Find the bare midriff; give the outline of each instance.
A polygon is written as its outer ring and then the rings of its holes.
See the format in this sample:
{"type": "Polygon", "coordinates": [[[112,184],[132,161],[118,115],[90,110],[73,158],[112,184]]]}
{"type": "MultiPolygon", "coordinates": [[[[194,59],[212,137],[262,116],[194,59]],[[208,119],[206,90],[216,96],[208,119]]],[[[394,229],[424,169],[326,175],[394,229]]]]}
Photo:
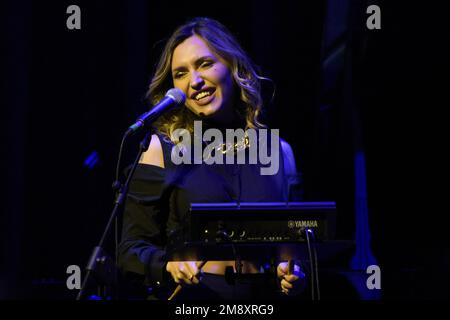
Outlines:
{"type": "MultiPolygon", "coordinates": [[[[233,261],[209,261],[203,266],[202,271],[206,273],[222,275],[224,275],[227,267],[232,267],[235,273],[236,271],[236,263],[233,259],[233,261]]],[[[241,261],[242,267],[241,273],[260,273],[260,271],[258,267],[254,262],[248,261],[241,261]]]]}

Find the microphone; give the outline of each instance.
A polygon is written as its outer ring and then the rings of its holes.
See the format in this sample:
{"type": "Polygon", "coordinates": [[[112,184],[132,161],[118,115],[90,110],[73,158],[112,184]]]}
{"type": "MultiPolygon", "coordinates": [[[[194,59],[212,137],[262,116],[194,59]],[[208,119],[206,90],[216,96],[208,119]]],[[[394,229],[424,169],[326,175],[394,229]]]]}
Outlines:
{"type": "Polygon", "coordinates": [[[185,94],[178,88],[173,88],[168,90],[164,98],[156,105],[149,111],[143,114],[138,118],[134,124],[130,126],[125,135],[127,136],[130,134],[134,133],[142,128],[146,127],[150,125],[159,117],[164,113],[184,103],[186,98],[185,94]]]}

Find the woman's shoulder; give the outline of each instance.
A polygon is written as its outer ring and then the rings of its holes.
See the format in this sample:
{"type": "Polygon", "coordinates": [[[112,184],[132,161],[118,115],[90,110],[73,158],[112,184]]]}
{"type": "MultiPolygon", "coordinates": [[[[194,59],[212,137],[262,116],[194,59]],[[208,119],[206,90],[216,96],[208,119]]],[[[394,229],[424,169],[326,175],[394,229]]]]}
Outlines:
{"type": "Polygon", "coordinates": [[[157,167],[164,168],[164,160],[162,147],[161,142],[157,134],[153,134],[148,148],[142,155],[139,161],[139,164],[155,166],[157,167]]]}
{"type": "Polygon", "coordinates": [[[164,134],[156,133],[151,136],[150,144],[147,150],[143,153],[139,162],[140,165],[154,166],[162,169],[166,168],[168,164],[167,162],[170,158],[170,154],[173,144],[164,134]]]}
{"type": "MultiPolygon", "coordinates": [[[[156,199],[159,199],[165,187],[167,173],[165,167],[163,152],[163,144],[157,134],[153,134],[148,149],[142,155],[136,168],[130,185],[129,196],[139,201],[148,201],[156,199]]],[[[129,175],[129,171],[131,168],[131,164],[127,169],[129,175]]]]}

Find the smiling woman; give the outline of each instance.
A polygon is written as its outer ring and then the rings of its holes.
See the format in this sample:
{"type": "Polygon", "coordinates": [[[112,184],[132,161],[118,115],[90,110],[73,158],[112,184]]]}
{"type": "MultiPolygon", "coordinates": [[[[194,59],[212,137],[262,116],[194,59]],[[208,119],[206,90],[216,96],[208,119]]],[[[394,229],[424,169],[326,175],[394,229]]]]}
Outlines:
{"type": "MultiPolygon", "coordinates": [[[[122,237],[120,248],[120,268],[128,275],[138,276],[144,284],[159,289],[164,284],[181,284],[185,286],[178,299],[212,299],[269,298],[281,292],[291,295],[300,292],[305,287],[304,274],[299,266],[292,268],[292,275],[287,269],[287,263],[280,261],[277,270],[278,280],[267,277],[264,267],[268,261],[168,261],[164,250],[170,235],[182,228],[191,203],[230,202],[285,202],[290,200],[290,192],[298,182],[295,178],[295,164],[290,147],[274,133],[266,134],[261,123],[257,119],[262,107],[260,84],[261,79],[251,61],[228,30],[217,21],[206,18],[197,18],[178,28],[168,41],[158,64],[148,92],[148,97],[155,106],[170,88],[175,87],[183,91],[186,97],[185,107],[171,110],[157,120],[149,149],[145,152],[133,177],[125,208],[122,237]],[[214,130],[216,136],[224,136],[232,129],[243,132],[253,129],[255,138],[249,140],[275,147],[270,156],[280,160],[273,174],[263,174],[265,164],[235,161],[224,163],[173,162],[172,148],[180,142],[192,141],[214,147],[217,142],[203,136],[193,129],[199,124],[204,128],[214,130]],[[254,275],[256,280],[248,282],[231,284],[224,276],[235,273],[254,275]],[[193,136],[186,138],[176,133],[181,130],[193,136]],[[284,163],[294,163],[289,173],[284,163]]],[[[242,148],[219,148],[219,152],[226,152],[228,157],[248,156],[254,152],[256,145],[242,143],[242,148]]],[[[241,145],[239,141],[230,141],[230,146],[241,145]]]]}
{"type": "Polygon", "coordinates": [[[228,30],[221,24],[214,20],[206,18],[197,18],[177,29],[168,41],[164,49],[148,91],[147,96],[154,106],[162,99],[167,91],[174,86],[183,90],[188,99],[186,105],[192,113],[185,109],[179,110],[163,115],[155,125],[158,130],[175,142],[172,136],[173,131],[178,128],[185,128],[193,132],[193,115],[210,117],[218,120],[222,124],[226,122],[234,127],[258,128],[263,126],[257,119],[262,107],[262,100],[260,90],[260,80],[266,79],[258,75],[254,66],[247,55],[228,30]],[[209,95],[209,98],[200,99],[198,94],[209,95]]]}
{"type": "Polygon", "coordinates": [[[235,90],[231,72],[223,59],[215,55],[203,39],[195,34],[181,43],[174,51],[172,60],[173,76],[173,80],[174,86],[184,91],[187,97],[186,105],[193,113],[207,117],[219,118],[219,122],[230,124],[235,121],[235,116],[233,110],[233,99],[235,95],[235,90]]]}

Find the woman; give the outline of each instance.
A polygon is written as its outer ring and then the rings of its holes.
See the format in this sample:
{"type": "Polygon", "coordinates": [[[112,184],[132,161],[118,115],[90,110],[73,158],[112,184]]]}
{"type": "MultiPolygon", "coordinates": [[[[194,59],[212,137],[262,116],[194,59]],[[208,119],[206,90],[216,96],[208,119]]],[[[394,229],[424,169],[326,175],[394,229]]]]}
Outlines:
{"type": "MultiPolygon", "coordinates": [[[[144,153],[133,178],[125,208],[122,238],[120,246],[120,267],[126,274],[135,276],[138,281],[144,280],[146,284],[154,287],[172,280],[184,287],[179,296],[190,298],[251,298],[260,293],[266,297],[269,290],[265,284],[255,282],[234,284],[227,282],[224,276],[227,271],[236,270],[236,261],[207,261],[199,271],[200,261],[166,261],[164,247],[167,242],[167,234],[179,228],[190,204],[196,202],[262,202],[287,201],[295,173],[286,176],[286,163],[295,169],[292,151],[286,143],[282,141],[284,161],[280,161],[280,170],[275,175],[260,175],[261,164],[191,164],[175,165],[171,157],[172,147],[180,142],[176,133],[178,129],[185,129],[194,136],[194,121],[202,121],[203,129],[214,128],[225,133],[225,129],[256,129],[264,127],[257,119],[261,110],[260,77],[247,56],[227,29],[217,21],[206,18],[197,18],[178,28],[168,40],[157,67],[148,92],[148,97],[153,104],[158,103],[170,88],[175,87],[183,91],[186,96],[185,106],[171,111],[160,117],[154,126],[156,133],[152,137],[148,151],[144,153]]],[[[278,285],[282,292],[288,295],[298,293],[304,286],[304,274],[296,264],[293,274],[287,271],[287,262],[281,262],[277,267],[278,285]]],[[[242,274],[257,275],[262,272],[261,262],[242,261],[240,268],[242,274]]],[[[242,140],[243,151],[248,153],[248,140],[242,140]]],[[[224,144],[220,150],[236,150],[236,144],[230,148],[224,144]]]]}

